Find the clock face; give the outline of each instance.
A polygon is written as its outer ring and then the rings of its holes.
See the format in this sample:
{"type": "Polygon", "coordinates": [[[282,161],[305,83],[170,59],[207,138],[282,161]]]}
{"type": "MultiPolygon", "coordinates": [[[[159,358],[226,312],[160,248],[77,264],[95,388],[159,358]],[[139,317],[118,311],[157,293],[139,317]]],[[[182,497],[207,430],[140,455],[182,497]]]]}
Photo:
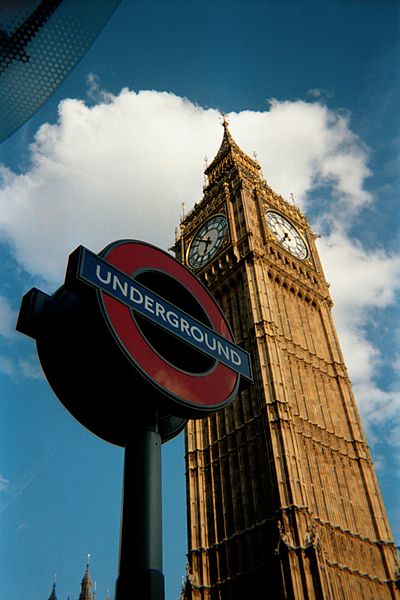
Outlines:
{"type": "Polygon", "coordinates": [[[281,244],[284,248],[300,259],[305,259],[308,254],[307,246],[304,240],[294,226],[280,214],[272,211],[266,211],[266,219],[269,227],[274,236],[281,244]]]}
{"type": "Polygon", "coordinates": [[[199,268],[203,266],[212,259],[221,247],[227,235],[228,224],[226,218],[222,215],[217,215],[212,217],[198,230],[193,238],[189,249],[188,260],[189,265],[193,268],[199,268]]]}

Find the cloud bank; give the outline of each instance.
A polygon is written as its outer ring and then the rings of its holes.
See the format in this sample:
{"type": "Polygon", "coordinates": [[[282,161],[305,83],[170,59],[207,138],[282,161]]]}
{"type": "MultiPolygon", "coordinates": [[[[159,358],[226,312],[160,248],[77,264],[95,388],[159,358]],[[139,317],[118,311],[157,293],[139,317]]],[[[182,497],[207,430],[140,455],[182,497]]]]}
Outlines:
{"type": "MultiPolygon", "coordinates": [[[[222,137],[218,111],[201,107],[171,93],[150,91],[135,92],[125,89],[115,96],[101,91],[92,77],[90,92],[91,104],[69,98],[60,104],[58,122],[41,126],[30,149],[31,165],[25,173],[17,174],[2,166],[0,173],[0,231],[21,267],[34,276],[47,281],[50,291],[62,281],[67,255],[80,243],[97,252],[114,239],[129,238],[143,239],[168,249],[172,243],[182,204],[188,208],[202,197],[204,159],[216,156],[222,137]]],[[[327,233],[320,243],[322,259],[333,292],[336,320],[353,381],[360,391],[362,410],[371,424],[377,415],[368,400],[368,393],[381,418],[391,418],[400,407],[391,392],[376,387],[377,363],[381,364],[380,350],[366,338],[371,311],[393,305],[400,271],[399,256],[389,255],[382,250],[366,249],[347,234],[353,218],[375,201],[364,185],[370,174],[367,148],[351,129],[348,114],[331,110],[318,102],[272,100],[265,112],[245,111],[230,114],[230,129],[237,143],[250,155],[255,151],[269,184],[287,199],[293,192],[296,200],[327,233]],[[319,190],[324,200],[317,205],[311,200],[319,190]]],[[[11,309],[0,298],[0,326],[5,334],[10,331],[7,322],[11,309]]]]}
{"type": "MultiPolygon", "coordinates": [[[[144,91],[137,93],[125,89],[117,96],[102,94],[100,103],[90,106],[81,101],[70,99],[60,103],[58,123],[41,127],[31,148],[31,167],[24,175],[18,175],[6,169],[1,169],[0,212],[0,232],[12,245],[18,260],[30,273],[52,280],[60,278],[68,253],[81,242],[97,250],[112,240],[125,237],[142,238],[166,247],[171,244],[182,202],[188,206],[200,199],[202,193],[204,156],[212,159],[218,149],[222,135],[217,111],[200,107],[170,93],[144,91]]],[[[255,150],[271,186],[286,197],[293,191],[298,202],[305,203],[308,191],[325,183],[352,209],[370,201],[369,195],[362,187],[368,173],[365,148],[348,127],[348,118],[317,103],[271,101],[269,109],[264,112],[245,111],[231,115],[231,129],[239,144],[251,155],[255,150]]]]}

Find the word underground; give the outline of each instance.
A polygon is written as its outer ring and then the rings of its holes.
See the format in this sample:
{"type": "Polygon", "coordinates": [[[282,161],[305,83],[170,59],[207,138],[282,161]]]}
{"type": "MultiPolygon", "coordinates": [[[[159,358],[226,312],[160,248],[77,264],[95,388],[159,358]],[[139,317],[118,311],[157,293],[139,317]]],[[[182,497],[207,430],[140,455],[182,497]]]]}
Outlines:
{"type": "Polygon", "coordinates": [[[251,367],[248,353],[213,330],[171,304],[141,284],[137,282],[93,253],[82,248],[82,256],[79,267],[78,278],[105,292],[129,307],[134,311],[206,354],[221,362],[251,381],[251,367]]]}

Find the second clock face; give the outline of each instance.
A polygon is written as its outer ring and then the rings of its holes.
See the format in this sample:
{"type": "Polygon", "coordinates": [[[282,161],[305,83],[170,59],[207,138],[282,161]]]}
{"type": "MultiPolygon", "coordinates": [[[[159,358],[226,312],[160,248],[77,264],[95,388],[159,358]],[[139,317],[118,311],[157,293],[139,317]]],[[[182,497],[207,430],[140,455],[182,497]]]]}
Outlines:
{"type": "Polygon", "coordinates": [[[221,247],[227,235],[228,224],[226,218],[222,215],[217,215],[212,217],[198,230],[193,238],[189,249],[188,258],[189,265],[193,268],[201,268],[214,257],[221,247]]]}
{"type": "Polygon", "coordinates": [[[304,259],[307,257],[308,253],[307,245],[295,227],[286,219],[280,214],[273,211],[266,211],[266,218],[269,228],[276,239],[281,243],[284,248],[300,259],[304,259]]]}

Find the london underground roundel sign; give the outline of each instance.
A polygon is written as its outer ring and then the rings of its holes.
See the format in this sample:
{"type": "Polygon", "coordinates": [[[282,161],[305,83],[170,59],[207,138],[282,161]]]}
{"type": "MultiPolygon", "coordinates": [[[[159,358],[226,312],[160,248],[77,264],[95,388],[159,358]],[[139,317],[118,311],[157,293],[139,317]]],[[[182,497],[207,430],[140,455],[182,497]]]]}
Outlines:
{"type": "Polygon", "coordinates": [[[58,398],[75,417],[90,430],[110,442],[123,446],[135,427],[144,422],[150,413],[156,411],[163,441],[172,438],[184,425],[185,419],[201,417],[228,405],[236,395],[240,385],[253,381],[249,354],[235,343],[227,321],[211,295],[199,280],[171,255],[147,243],[131,240],[113,242],[98,255],[83,247],[77,248],[70,256],[64,285],[50,296],[34,288],[22,300],[17,329],[36,339],[39,357],[46,376],[58,398]]]}
{"type": "Polygon", "coordinates": [[[213,411],[227,405],[237,393],[240,378],[250,381],[252,377],[248,353],[235,344],[228,324],[218,305],[204,286],[180,263],[169,254],[147,243],[129,240],[116,242],[107,247],[99,256],[82,247],[78,249],[77,269],[75,275],[79,281],[96,288],[101,309],[115,340],[134,367],[162,394],[178,406],[195,413],[213,411]]]}

